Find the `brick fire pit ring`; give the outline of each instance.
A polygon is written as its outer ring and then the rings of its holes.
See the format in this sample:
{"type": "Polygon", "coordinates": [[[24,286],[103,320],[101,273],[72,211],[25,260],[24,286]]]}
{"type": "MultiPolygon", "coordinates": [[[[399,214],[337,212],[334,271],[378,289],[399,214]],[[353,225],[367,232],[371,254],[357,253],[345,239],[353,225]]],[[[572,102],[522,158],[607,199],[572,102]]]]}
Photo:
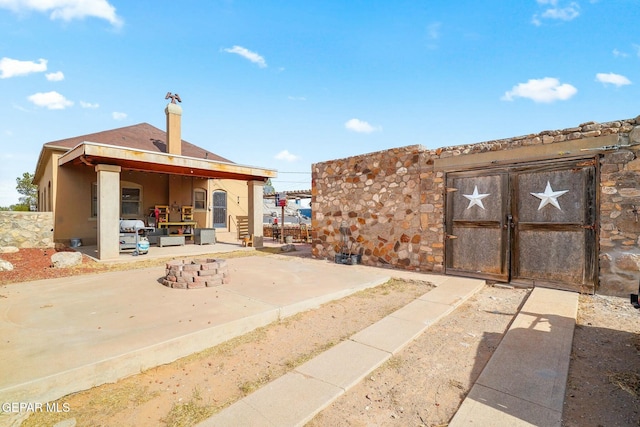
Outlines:
{"type": "Polygon", "coordinates": [[[206,259],[186,259],[184,260],[173,260],[166,263],[166,274],[162,281],[165,286],[178,289],[193,289],[217,286],[230,283],[229,273],[226,260],[206,259]]]}

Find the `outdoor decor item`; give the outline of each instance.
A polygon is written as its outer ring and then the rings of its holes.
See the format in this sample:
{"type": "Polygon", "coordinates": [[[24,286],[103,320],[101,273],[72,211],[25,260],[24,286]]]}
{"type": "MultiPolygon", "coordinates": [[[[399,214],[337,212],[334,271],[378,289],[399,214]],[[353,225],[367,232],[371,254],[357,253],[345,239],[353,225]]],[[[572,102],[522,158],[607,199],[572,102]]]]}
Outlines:
{"type": "Polygon", "coordinates": [[[356,253],[355,248],[355,243],[351,239],[351,230],[346,221],[343,221],[339,229],[341,238],[341,244],[339,252],[335,256],[335,262],[343,264],[352,265],[361,263],[361,255],[356,253]]]}

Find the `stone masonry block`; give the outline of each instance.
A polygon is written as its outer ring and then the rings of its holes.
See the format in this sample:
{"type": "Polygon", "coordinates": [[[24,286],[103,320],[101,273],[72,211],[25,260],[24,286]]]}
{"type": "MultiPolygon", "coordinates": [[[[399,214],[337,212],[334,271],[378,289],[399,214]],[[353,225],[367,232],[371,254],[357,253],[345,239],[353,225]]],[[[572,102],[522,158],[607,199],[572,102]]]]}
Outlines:
{"type": "Polygon", "coordinates": [[[214,286],[218,286],[222,284],[223,284],[223,279],[219,277],[214,277],[212,278],[208,278],[206,282],[206,285],[209,287],[214,286]]]}
{"type": "Polygon", "coordinates": [[[198,271],[198,275],[201,276],[214,276],[218,274],[218,273],[217,269],[213,269],[211,270],[202,270],[198,271]]]}

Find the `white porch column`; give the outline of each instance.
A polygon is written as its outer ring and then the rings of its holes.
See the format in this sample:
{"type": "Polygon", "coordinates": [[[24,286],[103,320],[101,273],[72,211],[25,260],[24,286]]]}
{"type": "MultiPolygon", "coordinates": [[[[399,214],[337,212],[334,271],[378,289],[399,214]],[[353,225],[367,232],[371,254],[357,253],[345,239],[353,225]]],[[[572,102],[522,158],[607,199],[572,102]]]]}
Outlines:
{"type": "Polygon", "coordinates": [[[253,235],[253,241],[254,247],[260,248],[263,247],[263,203],[264,181],[248,181],[248,205],[249,227],[249,233],[253,235]]]}
{"type": "Polygon", "coordinates": [[[117,166],[100,164],[95,167],[97,175],[97,208],[98,212],[97,221],[97,237],[98,259],[103,260],[119,258],[119,242],[120,180],[121,167],[117,166]]]}

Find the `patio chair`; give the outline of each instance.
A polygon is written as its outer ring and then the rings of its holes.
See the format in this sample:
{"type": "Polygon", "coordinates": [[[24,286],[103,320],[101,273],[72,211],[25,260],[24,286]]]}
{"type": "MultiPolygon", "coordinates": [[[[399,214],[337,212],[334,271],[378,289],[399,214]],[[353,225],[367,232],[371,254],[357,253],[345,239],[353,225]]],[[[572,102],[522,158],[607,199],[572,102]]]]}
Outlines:
{"type": "Polygon", "coordinates": [[[311,237],[308,229],[307,224],[301,223],[300,226],[300,240],[305,243],[310,243],[311,241],[311,237]]]}

